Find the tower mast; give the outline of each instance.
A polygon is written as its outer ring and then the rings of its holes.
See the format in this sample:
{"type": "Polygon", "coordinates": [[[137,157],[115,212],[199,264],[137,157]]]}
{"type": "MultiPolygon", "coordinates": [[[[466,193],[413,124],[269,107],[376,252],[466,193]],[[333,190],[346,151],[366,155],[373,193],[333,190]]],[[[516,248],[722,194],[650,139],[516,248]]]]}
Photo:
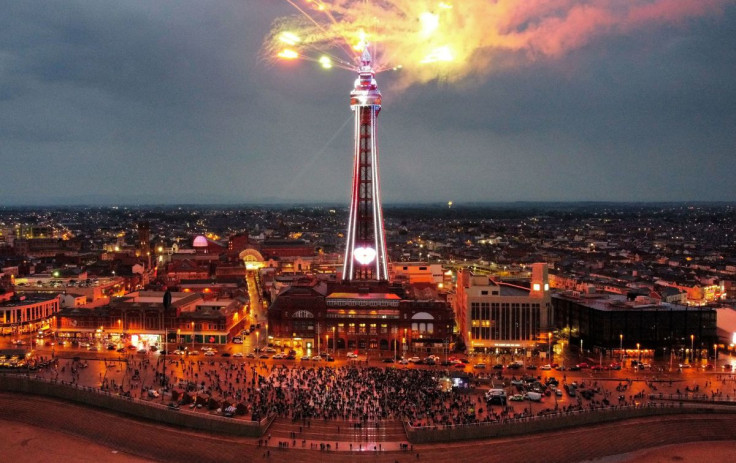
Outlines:
{"type": "Polygon", "coordinates": [[[371,58],[367,45],[362,54],[358,71],[358,78],[351,93],[351,108],[355,114],[353,185],[344,264],[342,277],[344,281],[363,280],[388,280],[387,257],[381,201],[376,130],[376,120],[381,108],[381,95],[378,89],[371,58]]]}

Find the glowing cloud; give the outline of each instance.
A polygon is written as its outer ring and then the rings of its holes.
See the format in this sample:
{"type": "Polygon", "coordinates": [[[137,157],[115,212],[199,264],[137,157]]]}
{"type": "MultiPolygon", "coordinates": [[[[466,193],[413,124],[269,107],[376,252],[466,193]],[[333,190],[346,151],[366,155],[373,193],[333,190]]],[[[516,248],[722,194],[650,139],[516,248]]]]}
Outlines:
{"type": "Polygon", "coordinates": [[[323,57],[329,57],[332,66],[354,70],[361,52],[369,42],[377,71],[403,68],[401,75],[401,85],[426,82],[438,78],[451,81],[488,73],[511,61],[516,63],[560,56],[570,51],[584,46],[597,36],[629,33],[633,30],[665,24],[682,24],[690,18],[720,14],[732,0],[464,0],[455,2],[428,0],[286,0],[301,14],[276,20],[264,46],[264,55],[271,58],[314,60],[325,68],[323,57]],[[500,59],[511,54],[515,59],[500,59]]]}

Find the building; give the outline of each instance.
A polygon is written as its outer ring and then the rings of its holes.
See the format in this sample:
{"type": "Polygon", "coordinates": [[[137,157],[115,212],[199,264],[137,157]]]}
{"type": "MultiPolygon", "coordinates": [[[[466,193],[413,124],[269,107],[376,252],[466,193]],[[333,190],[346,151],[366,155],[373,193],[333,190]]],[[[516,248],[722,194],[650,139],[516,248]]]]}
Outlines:
{"type": "Polygon", "coordinates": [[[346,240],[345,256],[342,277],[344,281],[363,280],[389,280],[388,265],[379,179],[378,153],[376,131],[376,119],[381,107],[382,98],[377,86],[370,53],[366,47],[361,55],[358,71],[359,76],[351,93],[351,108],[355,114],[354,134],[355,142],[352,195],[346,240]]]}
{"type": "Polygon", "coordinates": [[[201,293],[177,292],[169,293],[149,291],[142,291],[127,294],[123,297],[113,299],[108,305],[92,308],[76,307],[62,310],[58,315],[56,328],[58,336],[63,339],[92,342],[102,342],[118,344],[131,344],[137,347],[161,346],[166,342],[181,345],[193,343],[224,344],[237,332],[245,317],[247,310],[247,302],[240,298],[206,300],[201,293]],[[165,302],[165,294],[170,294],[169,303],[165,302]]]}
{"type": "Polygon", "coordinates": [[[437,285],[443,284],[444,280],[444,273],[441,264],[429,264],[425,262],[392,262],[389,267],[391,281],[402,280],[407,281],[412,284],[417,283],[431,283],[437,285]]]}
{"type": "Polygon", "coordinates": [[[719,341],[717,335],[716,310],[712,308],[664,303],[645,296],[582,294],[576,292],[554,295],[552,299],[555,320],[557,328],[568,337],[571,345],[593,350],[616,351],[620,349],[644,351],[648,354],[659,352],[669,356],[672,352],[683,355],[692,349],[706,349],[719,341]]]}
{"type": "Polygon", "coordinates": [[[53,322],[53,318],[60,311],[60,296],[56,294],[34,293],[26,293],[19,295],[9,292],[0,295],[0,334],[5,335],[36,332],[49,329],[53,322]]]}
{"type": "Polygon", "coordinates": [[[553,325],[553,316],[546,264],[537,263],[532,265],[530,288],[495,281],[487,275],[475,275],[467,269],[459,271],[454,302],[459,331],[470,351],[484,351],[502,349],[534,349],[540,342],[549,343],[549,332],[553,325]]]}
{"type": "Polygon", "coordinates": [[[445,348],[452,335],[454,326],[454,317],[452,311],[443,300],[435,298],[420,299],[412,296],[410,288],[390,284],[386,282],[345,283],[326,281],[303,277],[283,289],[269,308],[268,314],[269,342],[280,347],[299,347],[307,349],[344,349],[353,350],[376,349],[400,353],[406,350],[419,351],[445,348]]]}

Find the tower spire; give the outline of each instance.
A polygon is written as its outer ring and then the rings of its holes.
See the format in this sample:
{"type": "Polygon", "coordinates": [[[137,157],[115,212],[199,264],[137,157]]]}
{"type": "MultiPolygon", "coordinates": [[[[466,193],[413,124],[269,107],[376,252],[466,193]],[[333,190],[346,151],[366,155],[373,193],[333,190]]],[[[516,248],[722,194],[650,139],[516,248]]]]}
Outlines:
{"type": "Polygon", "coordinates": [[[380,191],[376,122],[377,116],[381,109],[381,94],[377,87],[370,53],[367,44],[361,55],[357,78],[351,94],[351,108],[355,114],[353,185],[342,279],[346,281],[363,280],[388,280],[387,257],[380,191]]]}

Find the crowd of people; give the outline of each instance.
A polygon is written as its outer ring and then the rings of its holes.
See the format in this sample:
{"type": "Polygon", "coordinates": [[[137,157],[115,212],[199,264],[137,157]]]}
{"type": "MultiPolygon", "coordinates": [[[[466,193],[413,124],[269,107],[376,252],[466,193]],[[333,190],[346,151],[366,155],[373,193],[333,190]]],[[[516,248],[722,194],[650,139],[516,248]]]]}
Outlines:
{"type": "MultiPolygon", "coordinates": [[[[260,361],[231,361],[207,359],[150,357],[140,358],[132,356],[122,361],[106,361],[103,371],[98,368],[97,377],[82,376],[86,361],[63,359],[37,371],[40,377],[75,384],[98,387],[105,391],[125,396],[178,400],[185,395],[189,396],[188,402],[212,399],[221,404],[236,405],[246,419],[257,420],[274,415],[296,421],[321,420],[342,420],[374,424],[384,420],[402,420],[415,427],[498,422],[526,417],[647,403],[650,394],[665,392],[671,394],[701,393],[701,385],[667,381],[636,381],[636,387],[631,380],[607,383],[591,382],[587,388],[597,393],[587,397],[567,397],[559,402],[553,395],[540,405],[529,402],[491,406],[483,397],[484,388],[441,388],[438,370],[407,368],[386,368],[357,364],[338,366],[321,364],[299,365],[267,364],[260,361]]],[[[709,397],[729,400],[736,395],[736,385],[732,375],[719,375],[714,380],[707,380],[702,387],[709,397]]]]}

